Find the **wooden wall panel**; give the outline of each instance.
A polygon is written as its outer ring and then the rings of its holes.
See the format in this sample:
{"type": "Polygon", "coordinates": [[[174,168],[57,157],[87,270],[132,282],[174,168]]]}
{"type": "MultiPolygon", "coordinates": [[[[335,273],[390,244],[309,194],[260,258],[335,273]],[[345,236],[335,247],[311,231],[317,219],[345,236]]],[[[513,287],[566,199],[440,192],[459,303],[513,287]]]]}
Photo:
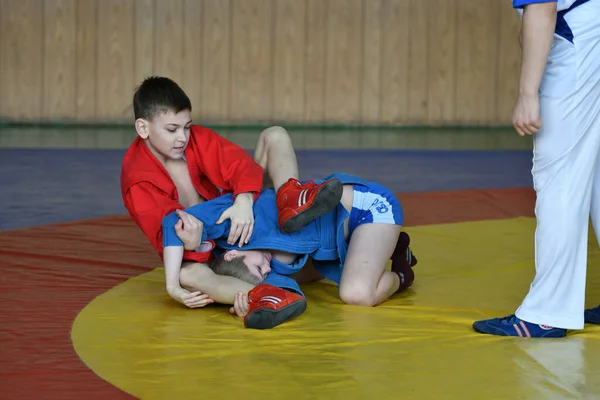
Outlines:
{"type": "Polygon", "coordinates": [[[429,27],[429,20],[428,16],[429,8],[427,1],[417,0],[410,0],[408,13],[409,17],[410,40],[408,46],[408,73],[407,122],[413,124],[419,123],[421,121],[426,121],[428,116],[428,67],[429,61],[428,56],[429,38],[427,34],[429,27]]]}
{"type": "Polygon", "coordinates": [[[306,37],[305,27],[306,13],[306,2],[295,0],[275,0],[273,42],[274,40],[273,57],[273,112],[272,117],[274,121],[302,122],[304,117],[304,90],[305,86],[304,75],[304,52],[306,37]]]}
{"type": "Polygon", "coordinates": [[[410,30],[409,0],[384,0],[384,12],[382,17],[383,37],[383,45],[382,56],[380,60],[382,88],[380,122],[384,124],[403,124],[410,119],[408,112],[408,99],[409,47],[410,42],[415,39],[410,30]]]}
{"type": "Polygon", "coordinates": [[[171,77],[174,81],[183,83],[183,75],[185,61],[184,56],[184,0],[170,0],[166,1],[156,0],[155,4],[154,49],[154,73],[158,75],[171,77]]]}
{"type": "Polygon", "coordinates": [[[131,102],[134,88],[148,75],[166,75],[177,81],[192,99],[194,119],[207,123],[274,123],[379,125],[510,124],[520,62],[518,42],[519,20],[509,0],[58,0],[0,0],[0,119],[35,121],[56,120],[91,122],[131,122],[133,115],[131,102]]]}
{"type": "Polygon", "coordinates": [[[185,89],[192,103],[192,114],[196,119],[200,119],[199,110],[201,110],[204,103],[202,96],[202,82],[203,84],[201,69],[203,57],[202,35],[203,17],[203,8],[204,2],[197,0],[185,0],[183,7],[183,42],[181,63],[183,68],[182,85],[185,81],[185,89]]]}
{"type": "Polygon", "coordinates": [[[76,0],[57,0],[44,3],[44,20],[43,43],[45,55],[43,59],[43,117],[51,120],[60,119],[66,115],[74,115],[76,111],[76,60],[76,24],[77,4],[76,0]]]}
{"type": "Polygon", "coordinates": [[[500,7],[501,3],[496,0],[459,0],[460,6],[457,18],[457,63],[456,80],[457,88],[455,100],[457,104],[456,113],[457,120],[467,123],[482,123],[495,120],[495,87],[498,63],[499,23],[500,7]]]}
{"type": "Polygon", "coordinates": [[[383,0],[362,0],[363,31],[362,44],[363,51],[362,54],[362,72],[361,79],[362,85],[360,94],[361,108],[360,120],[364,123],[369,124],[376,124],[380,122],[381,99],[382,90],[381,71],[381,63],[383,36],[383,31],[381,22],[384,9],[383,4],[383,0]]]}
{"type": "Polygon", "coordinates": [[[273,98],[273,6],[274,0],[245,0],[232,2],[232,44],[230,102],[231,100],[230,119],[236,122],[253,120],[258,121],[268,121],[272,118],[273,98]]]}
{"type": "Polygon", "coordinates": [[[230,115],[231,93],[231,64],[232,42],[232,0],[204,0],[203,11],[201,47],[202,45],[202,64],[197,67],[197,71],[202,77],[200,119],[211,120],[221,123],[229,121],[230,115]]]}
{"type": "Polygon", "coordinates": [[[325,104],[326,82],[326,43],[327,27],[326,22],[328,17],[327,8],[327,2],[322,0],[306,0],[307,4],[306,25],[306,41],[304,66],[305,76],[305,91],[304,95],[305,103],[305,114],[304,121],[308,124],[317,124],[325,122],[325,104]]]}
{"type": "MultiPolygon", "coordinates": [[[[133,71],[136,86],[145,78],[150,76],[155,73],[155,42],[155,38],[157,34],[156,27],[156,10],[157,0],[135,0],[134,7],[134,16],[135,20],[134,27],[134,62],[133,71]]],[[[79,0],[85,2],[87,0],[79,0]]],[[[103,0],[95,0],[100,2],[103,0]]]]}
{"type": "Polygon", "coordinates": [[[75,116],[65,115],[57,116],[57,119],[74,119],[80,121],[93,121],[99,119],[96,113],[96,102],[98,58],[98,54],[97,47],[99,42],[96,38],[98,16],[98,0],[77,0],[76,29],[76,61],[75,84],[76,88],[75,105],[75,116]]]}
{"type": "Polygon", "coordinates": [[[428,0],[429,9],[428,14],[428,45],[427,49],[428,63],[427,69],[428,85],[428,122],[433,125],[452,124],[458,122],[456,118],[456,110],[458,106],[456,99],[456,66],[457,20],[458,6],[461,0],[428,0]]]}
{"type": "Polygon", "coordinates": [[[360,114],[360,91],[361,85],[360,78],[362,71],[362,0],[327,0],[326,38],[325,111],[325,120],[341,123],[352,123],[360,114]]]}
{"type": "Polygon", "coordinates": [[[0,36],[2,51],[2,56],[0,60],[0,71],[1,103],[0,117],[10,117],[18,119],[24,119],[43,118],[43,71],[45,54],[43,37],[44,27],[44,0],[2,0],[0,7],[0,36]]]}
{"type": "Polygon", "coordinates": [[[131,120],[132,108],[131,104],[132,98],[132,92],[135,85],[134,72],[134,43],[135,33],[134,0],[98,0],[97,16],[97,58],[98,66],[96,70],[96,120],[131,120]]]}

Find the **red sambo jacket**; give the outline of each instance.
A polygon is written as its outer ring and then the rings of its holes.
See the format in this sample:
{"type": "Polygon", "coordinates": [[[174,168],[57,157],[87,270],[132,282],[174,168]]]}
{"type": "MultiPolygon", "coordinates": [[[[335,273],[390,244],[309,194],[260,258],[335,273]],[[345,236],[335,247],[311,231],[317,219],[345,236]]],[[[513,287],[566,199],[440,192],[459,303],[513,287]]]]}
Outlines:
{"type": "MultiPolygon", "coordinates": [[[[138,225],[162,259],[163,254],[162,243],[162,219],[168,214],[178,209],[185,209],[179,203],[176,187],[166,169],[152,153],[142,139],[138,136],[127,151],[122,162],[121,181],[121,188],[124,204],[134,222],[138,225]]],[[[263,182],[263,170],[244,149],[224,138],[208,128],[192,125],[188,144],[185,154],[193,185],[199,194],[208,200],[221,196],[220,188],[226,193],[240,194],[246,192],[253,192],[255,200],[260,193],[263,182]]],[[[204,252],[184,251],[183,261],[206,262],[211,258],[212,250],[204,252]]]]}

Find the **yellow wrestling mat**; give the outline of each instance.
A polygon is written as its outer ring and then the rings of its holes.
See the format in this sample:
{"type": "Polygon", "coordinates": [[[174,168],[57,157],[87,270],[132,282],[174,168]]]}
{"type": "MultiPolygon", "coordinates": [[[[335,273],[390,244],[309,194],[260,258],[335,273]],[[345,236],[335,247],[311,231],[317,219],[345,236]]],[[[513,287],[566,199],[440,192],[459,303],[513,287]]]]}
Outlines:
{"type": "MultiPolygon", "coordinates": [[[[244,330],[241,320],[229,315],[227,306],[211,306],[205,309],[191,310],[181,307],[166,295],[162,268],[129,280],[98,297],[80,312],[72,327],[72,341],[81,359],[97,374],[108,382],[141,399],[326,399],[330,400],[371,399],[600,399],[600,327],[587,325],[584,331],[571,332],[565,339],[527,339],[490,336],[475,333],[470,326],[474,320],[511,314],[525,295],[534,273],[533,256],[534,218],[517,218],[504,220],[410,227],[413,251],[418,258],[415,284],[410,290],[374,308],[342,305],[334,285],[319,282],[303,286],[310,304],[305,314],[270,331],[244,330]]],[[[591,235],[588,280],[588,306],[600,303],[600,251],[591,235]]]]}

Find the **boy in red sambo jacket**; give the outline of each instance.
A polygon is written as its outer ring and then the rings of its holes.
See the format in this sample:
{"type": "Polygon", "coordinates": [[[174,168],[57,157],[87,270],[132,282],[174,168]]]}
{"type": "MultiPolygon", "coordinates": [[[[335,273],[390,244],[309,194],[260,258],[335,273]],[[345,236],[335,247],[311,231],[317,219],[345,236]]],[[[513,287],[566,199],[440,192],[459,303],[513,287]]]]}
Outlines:
{"type": "Polygon", "coordinates": [[[243,149],[207,128],[191,124],[191,103],[187,95],[175,82],[165,77],[151,77],[144,80],[135,92],[133,100],[137,137],[126,152],[122,164],[121,187],[124,204],[133,220],[140,228],[162,258],[162,219],[175,210],[181,218],[176,227],[177,234],[184,243],[183,265],[179,277],[167,277],[167,291],[172,298],[190,308],[203,307],[214,302],[232,305],[237,292],[247,293],[251,311],[264,316],[260,327],[274,327],[303,312],[307,301],[299,294],[273,286],[263,284],[256,286],[232,277],[216,275],[205,263],[212,258],[213,242],[200,243],[199,220],[181,210],[226,193],[233,193],[236,202],[219,217],[218,223],[231,219],[231,233],[227,242],[243,244],[248,242],[254,226],[253,204],[263,187],[264,172],[268,174],[277,193],[278,220],[282,231],[291,233],[337,206],[342,194],[341,181],[331,180],[318,185],[310,181],[304,184],[299,181],[298,166],[291,140],[286,130],[280,127],[270,127],[261,133],[253,158],[243,149]]]}

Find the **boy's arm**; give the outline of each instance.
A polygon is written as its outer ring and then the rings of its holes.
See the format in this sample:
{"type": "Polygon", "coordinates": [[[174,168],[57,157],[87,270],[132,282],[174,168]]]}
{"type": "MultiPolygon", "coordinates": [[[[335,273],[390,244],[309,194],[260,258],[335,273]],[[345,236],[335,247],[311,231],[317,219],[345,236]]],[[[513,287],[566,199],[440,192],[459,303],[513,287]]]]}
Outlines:
{"type": "MultiPolygon", "coordinates": [[[[176,236],[175,225],[178,221],[178,215],[175,213],[171,213],[164,218],[162,223],[163,227],[163,256],[165,272],[165,278],[167,289],[174,288],[181,288],[180,281],[180,273],[182,265],[184,252],[183,242],[176,236]]],[[[203,224],[200,227],[200,236],[203,237],[204,233],[203,224]]]]}
{"type": "MultiPolygon", "coordinates": [[[[196,292],[191,293],[180,287],[179,276],[181,268],[182,244],[180,239],[176,236],[174,227],[177,222],[177,214],[173,212],[167,215],[163,220],[163,239],[165,274],[167,289],[171,297],[191,308],[202,307],[213,302],[217,302],[225,304],[232,304],[236,293],[240,292],[247,293],[254,286],[234,277],[217,275],[212,271],[202,275],[202,286],[206,288],[203,294],[196,292]]],[[[219,225],[214,224],[219,212],[233,203],[232,196],[228,194],[212,200],[195,205],[185,210],[186,212],[200,220],[202,229],[201,235],[204,240],[219,239],[228,235],[230,223],[226,222],[219,225]]]]}
{"type": "Polygon", "coordinates": [[[539,103],[539,90],[553,39],[556,24],[557,10],[556,0],[513,0],[513,7],[518,8],[524,8],[522,20],[522,53],[521,70],[519,84],[519,94],[513,117],[513,124],[519,135],[533,134],[538,131],[542,124],[539,103]]]}
{"type": "Polygon", "coordinates": [[[552,1],[546,0],[544,3],[539,0],[515,0],[516,7],[524,7],[522,25],[522,55],[521,72],[519,84],[519,93],[526,95],[537,95],[545,68],[552,43],[556,25],[557,11],[557,4],[556,0],[552,1]]]}
{"type": "Polygon", "coordinates": [[[199,308],[214,303],[214,300],[207,294],[203,294],[198,291],[191,293],[187,290],[181,287],[179,277],[182,263],[183,247],[177,246],[169,246],[164,249],[164,260],[167,291],[171,298],[184,305],[190,308],[199,308]]]}
{"type": "MultiPolygon", "coordinates": [[[[167,194],[148,182],[142,182],[131,187],[124,195],[124,203],[132,219],[142,231],[154,248],[160,253],[163,251],[163,234],[162,223],[163,217],[174,211],[183,209],[183,207],[175,201],[170,198],[167,194]]],[[[185,250],[183,256],[183,260],[203,263],[209,260],[211,254],[211,250],[202,252],[190,250],[185,250]]],[[[199,247],[200,239],[197,247],[199,247]]]]}
{"type": "MultiPolygon", "coordinates": [[[[179,255],[175,252],[171,253],[170,247],[163,248],[163,215],[167,216],[173,213],[176,217],[175,210],[184,208],[176,202],[171,200],[168,195],[147,182],[133,186],[124,196],[125,205],[135,223],[139,226],[156,250],[163,253],[163,261],[168,257],[179,255]]],[[[226,304],[232,304],[236,293],[241,291],[247,293],[254,286],[233,277],[219,276],[213,273],[207,275],[205,284],[211,291],[207,294],[202,294],[198,292],[190,293],[184,289],[169,294],[173,297],[176,292],[180,292],[179,299],[194,301],[200,307],[212,302],[218,302],[226,304]]],[[[213,247],[203,252],[183,251],[183,260],[204,263],[209,260],[213,247]]],[[[210,229],[210,225],[206,225],[207,229],[202,229],[201,236],[206,238],[210,235],[219,235],[219,229],[228,232],[229,223],[224,223],[218,226],[214,226],[214,230],[210,229]]],[[[174,277],[174,271],[178,270],[169,266],[168,283],[178,282],[174,277]]],[[[229,204],[233,203],[230,194],[210,202],[214,205],[214,201],[225,200],[229,196],[229,204]]],[[[212,215],[213,219],[219,217],[212,215]]],[[[178,238],[175,233],[174,238],[178,238]]]]}
{"type": "MultiPolygon", "coordinates": [[[[221,224],[216,223],[221,213],[233,205],[232,194],[227,194],[214,199],[197,204],[184,210],[185,212],[199,221],[200,229],[200,242],[204,242],[208,240],[216,240],[224,238],[230,234],[231,221],[226,221],[221,224]]],[[[162,245],[165,249],[169,246],[184,246],[181,240],[176,234],[175,226],[180,219],[176,212],[171,212],[162,219],[162,245]]]]}
{"type": "Polygon", "coordinates": [[[171,288],[180,288],[180,272],[182,263],[183,251],[183,247],[179,246],[169,246],[164,248],[164,257],[165,279],[167,290],[171,288]]]}

